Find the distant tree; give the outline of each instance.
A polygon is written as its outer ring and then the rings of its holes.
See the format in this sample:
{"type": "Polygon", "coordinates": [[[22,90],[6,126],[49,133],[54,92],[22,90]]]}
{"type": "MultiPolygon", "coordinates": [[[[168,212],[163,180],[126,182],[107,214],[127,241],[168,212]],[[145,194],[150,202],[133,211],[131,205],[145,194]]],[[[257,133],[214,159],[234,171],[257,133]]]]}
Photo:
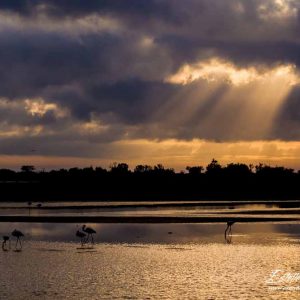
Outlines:
{"type": "Polygon", "coordinates": [[[267,166],[261,163],[259,163],[259,164],[255,166],[255,171],[257,174],[261,172],[267,168],[269,168],[269,166],[267,166]]]}
{"type": "Polygon", "coordinates": [[[8,169],[0,169],[0,180],[3,181],[15,180],[16,178],[16,172],[12,170],[8,169]]]}
{"type": "Polygon", "coordinates": [[[154,166],[153,172],[157,174],[174,174],[175,172],[173,168],[165,168],[162,164],[158,164],[154,166]]]}
{"type": "Polygon", "coordinates": [[[107,170],[101,167],[96,167],[95,169],[95,173],[99,175],[107,173],[107,170]]]}
{"type": "Polygon", "coordinates": [[[110,167],[110,170],[112,173],[123,174],[129,173],[129,168],[128,164],[124,163],[118,163],[114,162],[110,167]]]}
{"type": "Polygon", "coordinates": [[[35,168],[33,165],[24,165],[21,167],[21,171],[23,172],[30,173],[30,172],[34,172],[35,168]]]}
{"type": "Polygon", "coordinates": [[[290,175],[294,174],[294,169],[285,168],[280,166],[272,167],[271,166],[260,163],[259,165],[255,166],[256,174],[264,176],[279,176],[290,175]]]}
{"type": "Polygon", "coordinates": [[[86,167],[82,169],[82,173],[85,175],[93,175],[94,171],[93,167],[91,165],[90,167],[86,167]]]}
{"type": "Polygon", "coordinates": [[[164,166],[162,164],[158,164],[154,166],[154,170],[157,171],[161,171],[165,170],[164,166]]]}
{"type": "Polygon", "coordinates": [[[209,174],[213,174],[220,173],[221,169],[222,171],[222,166],[219,164],[217,160],[213,159],[212,159],[211,163],[207,165],[206,169],[206,173],[209,174]]]}
{"type": "Polygon", "coordinates": [[[251,174],[251,170],[250,167],[245,164],[235,163],[229,163],[224,169],[225,174],[227,174],[235,176],[242,176],[251,174]]]}
{"type": "Polygon", "coordinates": [[[187,166],[186,169],[187,170],[189,174],[193,175],[197,175],[201,174],[204,170],[205,169],[201,166],[191,166],[193,167],[187,166]]]}
{"type": "Polygon", "coordinates": [[[252,174],[253,172],[253,171],[255,168],[253,164],[249,164],[249,168],[251,172],[252,174]]]}
{"type": "Polygon", "coordinates": [[[150,166],[148,165],[137,165],[134,170],[135,173],[144,173],[152,171],[154,169],[150,166]]]}
{"type": "Polygon", "coordinates": [[[81,170],[79,168],[75,167],[71,168],[70,168],[68,172],[69,172],[70,175],[79,175],[81,170]]]}

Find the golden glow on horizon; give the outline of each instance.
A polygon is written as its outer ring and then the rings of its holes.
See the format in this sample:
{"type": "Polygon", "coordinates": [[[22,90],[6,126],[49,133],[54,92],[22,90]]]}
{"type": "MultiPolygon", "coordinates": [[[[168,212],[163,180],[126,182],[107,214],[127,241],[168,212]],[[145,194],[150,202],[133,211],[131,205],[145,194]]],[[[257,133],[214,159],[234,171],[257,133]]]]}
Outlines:
{"type": "Polygon", "coordinates": [[[114,161],[128,163],[132,169],[136,164],[146,164],[153,165],[161,163],[167,167],[175,168],[177,171],[184,170],[187,165],[201,165],[205,166],[214,158],[224,165],[233,162],[239,162],[249,164],[253,164],[264,163],[274,165],[281,165],[297,169],[300,169],[300,142],[269,141],[239,142],[228,142],[220,143],[209,141],[195,139],[190,141],[166,140],[162,141],[148,140],[124,140],[107,145],[106,153],[101,158],[93,157],[50,156],[28,155],[21,156],[13,155],[0,155],[0,164],[1,168],[18,168],[22,165],[27,164],[34,164],[38,169],[45,168],[66,168],[70,167],[98,166],[108,167],[114,161]]]}

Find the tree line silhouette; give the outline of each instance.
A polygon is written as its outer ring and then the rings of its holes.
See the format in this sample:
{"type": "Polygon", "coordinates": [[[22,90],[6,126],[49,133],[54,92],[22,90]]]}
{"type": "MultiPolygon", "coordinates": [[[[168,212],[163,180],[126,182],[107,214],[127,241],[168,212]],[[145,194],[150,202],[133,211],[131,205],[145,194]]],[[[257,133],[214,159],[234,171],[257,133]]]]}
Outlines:
{"type": "Polygon", "coordinates": [[[249,165],[238,163],[231,163],[223,167],[217,160],[213,159],[206,167],[200,166],[187,166],[185,171],[176,172],[171,168],[166,168],[160,164],[154,166],[146,165],[138,165],[131,171],[127,163],[114,163],[107,169],[100,167],[75,168],[45,171],[37,171],[34,166],[28,165],[22,166],[20,172],[8,169],[0,169],[0,187],[2,201],[55,200],[83,200],[176,200],[223,199],[235,200],[246,199],[300,199],[300,172],[295,170],[279,166],[273,167],[265,164],[249,165]]]}

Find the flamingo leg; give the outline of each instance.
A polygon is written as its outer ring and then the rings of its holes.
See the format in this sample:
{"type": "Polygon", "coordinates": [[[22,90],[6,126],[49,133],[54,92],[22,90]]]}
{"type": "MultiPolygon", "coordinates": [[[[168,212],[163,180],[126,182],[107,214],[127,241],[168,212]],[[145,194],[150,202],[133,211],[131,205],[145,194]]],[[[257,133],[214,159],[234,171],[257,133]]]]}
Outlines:
{"type": "Polygon", "coordinates": [[[227,241],[228,244],[231,244],[232,238],[231,236],[228,236],[226,241],[227,241]]]}
{"type": "Polygon", "coordinates": [[[17,250],[21,250],[22,249],[22,245],[21,240],[18,236],[17,238],[15,248],[17,250]],[[19,243],[19,248],[18,246],[19,243]]]}
{"type": "Polygon", "coordinates": [[[225,236],[225,240],[227,237],[227,230],[229,229],[229,225],[227,225],[227,227],[225,231],[225,235],[224,233],[225,236]]]}

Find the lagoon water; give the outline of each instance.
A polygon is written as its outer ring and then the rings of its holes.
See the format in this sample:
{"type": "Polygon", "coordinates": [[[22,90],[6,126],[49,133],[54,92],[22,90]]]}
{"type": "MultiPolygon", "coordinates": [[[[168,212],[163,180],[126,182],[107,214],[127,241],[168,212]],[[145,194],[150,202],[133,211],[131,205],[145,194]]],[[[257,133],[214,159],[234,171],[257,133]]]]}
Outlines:
{"type": "Polygon", "coordinates": [[[214,216],[223,217],[250,217],[256,216],[268,218],[269,217],[279,217],[283,219],[298,218],[300,213],[300,201],[289,201],[288,206],[286,201],[256,201],[254,204],[250,201],[190,201],[141,201],[137,202],[129,201],[106,201],[98,202],[78,201],[76,202],[43,202],[41,207],[36,206],[39,203],[33,203],[29,206],[26,202],[0,202],[0,216],[58,216],[62,217],[73,216],[83,216],[128,217],[132,216],[147,217],[152,216],[168,217],[172,216],[179,217],[210,217],[214,216]]]}
{"type": "Polygon", "coordinates": [[[300,282],[271,284],[266,283],[272,271],[279,269],[283,272],[299,272],[300,223],[290,222],[281,223],[253,223],[233,224],[231,244],[226,243],[224,236],[225,224],[220,223],[210,224],[88,224],[97,230],[93,249],[82,249],[74,234],[80,224],[14,223],[0,223],[0,234],[11,232],[15,227],[26,233],[22,252],[0,251],[0,299],[178,299],[300,299],[300,282]]]}

